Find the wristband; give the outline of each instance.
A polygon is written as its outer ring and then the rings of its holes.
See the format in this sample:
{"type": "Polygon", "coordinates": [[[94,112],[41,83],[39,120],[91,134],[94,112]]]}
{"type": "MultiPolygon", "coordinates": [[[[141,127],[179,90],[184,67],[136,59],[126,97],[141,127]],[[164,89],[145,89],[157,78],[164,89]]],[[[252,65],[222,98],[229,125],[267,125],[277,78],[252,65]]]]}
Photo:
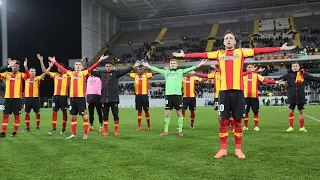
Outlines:
{"type": "Polygon", "coordinates": [[[279,81],[276,81],[276,84],[279,84],[279,81]]]}

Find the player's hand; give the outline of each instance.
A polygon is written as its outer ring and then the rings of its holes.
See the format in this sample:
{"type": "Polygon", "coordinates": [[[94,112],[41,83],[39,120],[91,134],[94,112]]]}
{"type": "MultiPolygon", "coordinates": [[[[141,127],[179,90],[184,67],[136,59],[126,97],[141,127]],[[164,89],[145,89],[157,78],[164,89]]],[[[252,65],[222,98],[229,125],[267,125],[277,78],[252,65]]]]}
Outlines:
{"type": "Polygon", "coordinates": [[[262,72],[266,69],[264,68],[262,68],[262,67],[257,70],[258,72],[262,72]]]}
{"type": "Polygon", "coordinates": [[[250,72],[254,72],[259,68],[254,65],[250,70],[250,72]]]}
{"type": "Polygon", "coordinates": [[[285,43],[285,45],[284,43],[280,49],[283,51],[286,50],[291,50],[297,47],[295,45],[291,46],[287,46],[287,43],[285,43]]]}
{"type": "Polygon", "coordinates": [[[86,56],[85,56],[79,61],[83,62],[86,58],[86,56]]]}
{"type": "Polygon", "coordinates": [[[56,60],[54,56],[52,57],[48,57],[48,59],[49,61],[54,63],[55,61],[56,63],[56,60]]]}
{"type": "Polygon", "coordinates": [[[134,65],[133,64],[133,68],[137,67],[143,64],[142,63],[141,61],[136,61],[134,65]]]}
{"type": "Polygon", "coordinates": [[[197,68],[207,63],[207,61],[208,60],[205,59],[201,60],[199,64],[196,66],[197,68]]]}
{"type": "Polygon", "coordinates": [[[53,67],[54,66],[54,62],[50,61],[49,62],[49,67],[53,67]]]}
{"type": "Polygon", "coordinates": [[[286,85],[286,81],[280,80],[279,79],[278,84],[284,85],[285,83],[286,85]]]}
{"type": "Polygon", "coordinates": [[[167,70],[171,69],[170,68],[168,65],[163,68],[163,69],[167,70]]]}
{"type": "Polygon", "coordinates": [[[211,64],[210,67],[216,69],[216,65],[215,64],[211,64]]]}
{"type": "Polygon", "coordinates": [[[39,54],[37,54],[37,58],[41,61],[43,61],[43,56],[42,56],[39,54]]]}
{"type": "Polygon", "coordinates": [[[175,57],[184,57],[185,55],[184,51],[182,50],[181,49],[180,53],[176,52],[174,52],[171,54],[175,57]]]}
{"type": "Polygon", "coordinates": [[[101,55],[103,56],[100,56],[99,60],[100,62],[108,58],[110,56],[106,55],[107,56],[101,55]]]}
{"type": "Polygon", "coordinates": [[[27,65],[27,60],[28,62],[27,58],[25,58],[24,63],[24,67],[28,66],[27,65]]]}
{"type": "Polygon", "coordinates": [[[195,75],[195,71],[191,71],[187,74],[194,75],[195,75]]]}
{"type": "Polygon", "coordinates": [[[148,62],[144,61],[143,60],[142,65],[146,67],[151,68],[151,67],[148,62]]]}
{"type": "Polygon", "coordinates": [[[8,61],[8,66],[7,67],[9,68],[13,66],[14,66],[17,61],[15,60],[10,59],[12,58],[8,58],[7,63],[8,61]]]}

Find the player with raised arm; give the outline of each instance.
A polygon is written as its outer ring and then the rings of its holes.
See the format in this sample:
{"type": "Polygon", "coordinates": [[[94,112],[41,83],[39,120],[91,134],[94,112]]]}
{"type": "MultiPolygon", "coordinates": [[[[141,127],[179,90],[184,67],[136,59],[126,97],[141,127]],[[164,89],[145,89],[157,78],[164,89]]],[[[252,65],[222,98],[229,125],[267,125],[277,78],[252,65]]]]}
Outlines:
{"type": "MultiPolygon", "coordinates": [[[[26,113],[25,115],[25,119],[26,127],[23,132],[29,132],[30,130],[30,113],[32,108],[36,116],[36,131],[40,131],[40,85],[41,81],[45,78],[46,74],[44,73],[43,72],[40,76],[36,76],[36,69],[32,67],[32,68],[29,69],[30,76],[29,78],[25,80],[24,94],[25,106],[24,108],[26,113]]],[[[54,63],[50,63],[48,68],[47,71],[50,71],[54,63]]]]}
{"type": "Polygon", "coordinates": [[[129,77],[134,79],[134,83],[135,89],[134,93],[135,95],[135,103],[136,109],[138,112],[138,125],[136,130],[140,131],[141,130],[142,130],[141,126],[142,116],[142,109],[144,110],[145,114],[145,118],[147,122],[147,126],[148,130],[151,130],[150,120],[149,107],[149,95],[148,97],[149,91],[149,79],[153,77],[153,74],[151,73],[144,73],[143,70],[143,66],[139,66],[137,70],[137,73],[131,73],[130,72],[129,77]]]}
{"type": "Polygon", "coordinates": [[[171,111],[174,107],[175,108],[178,116],[178,124],[179,130],[178,134],[179,136],[183,136],[184,135],[182,131],[183,126],[182,105],[182,83],[183,75],[189,72],[194,70],[202,65],[206,63],[206,60],[201,61],[197,66],[193,66],[185,69],[176,69],[178,68],[178,64],[177,60],[173,59],[170,60],[170,65],[168,70],[162,69],[160,69],[156,67],[151,66],[146,62],[142,62],[143,65],[151,69],[151,70],[161,74],[164,75],[165,79],[165,111],[164,128],[164,132],[159,135],[162,136],[167,136],[168,134],[168,130],[170,121],[171,111]]]}
{"type": "Polygon", "coordinates": [[[15,60],[8,59],[9,65],[6,67],[11,67],[12,71],[13,72],[6,72],[0,73],[0,79],[1,79],[5,80],[5,84],[6,84],[5,88],[4,103],[3,117],[2,124],[2,130],[0,135],[0,139],[5,137],[9,119],[9,115],[13,113],[14,115],[14,125],[13,132],[11,136],[14,137],[17,135],[18,127],[19,129],[20,120],[20,116],[22,104],[22,85],[24,80],[30,77],[29,72],[27,68],[27,59],[24,60],[25,73],[19,72],[20,66],[20,65],[19,61],[15,60]]]}
{"type": "Polygon", "coordinates": [[[190,112],[190,129],[194,129],[195,112],[196,108],[196,97],[195,90],[196,82],[200,82],[204,80],[200,78],[195,76],[191,76],[188,72],[186,76],[182,78],[183,88],[183,100],[182,115],[184,119],[185,117],[185,113],[188,108],[189,108],[190,112]]]}
{"type": "Polygon", "coordinates": [[[71,139],[76,137],[77,115],[78,114],[82,116],[83,120],[84,130],[83,139],[87,139],[88,129],[88,124],[89,126],[88,119],[86,109],[86,98],[85,100],[86,92],[86,79],[90,72],[91,72],[99,65],[101,61],[108,58],[108,56],[106,56],[102,55],[98,61],[86,70],[83,70],[83,66],[81,61],[75,61],[74,67],[74,71],[69,71],[56,61],[55,57],[49,57],[49,60],[55,64],[56,66],[70,77],[70,113],[72,117],[71,124],[72,134],[68,137],[65,139],[71,139]]]}
{"type": "Polygon", "coordinates": [[[302,69],[300,69],[300,66],[298,62],[293,62],[291,67],[291,71],[290,69],[287,74],[279,78],[286,81],[288,86],[288,97],[289,111],[289,123],[290,127],[286,130],[288,132],[293,131],[294,117],[294,113],[295,107],[296,105],[299,112],[299,117],[300,127],[299,131],[306,132],[308,132],[307,131],[304,125],[304,117],[303,112],[305,101],[305,81],[313,81],[320,82],[320,77],[314,77],[308,74],[302,69]]]}
{"type": "MultiPolygon", "coordinates": [[[[63,119],[62,128],[60,134],[65,134],[66,130],[67,117],[68,101],[68,95],[69,91],[68,86],[69,88],[70,79],[67,74],[58,68],[58,72],[51,72],[46,69],[44,64],[43,62],[43,58],[44,57],[39,54],[37,54],[37,58],[39,59],[42,71],[44,73],[50,76],[50,78],[54,79],[54,92],[52,102],[52,111],[53,109],[52,116],[52,130],[47,134],[55,134],[56,132],[57,117],[59,109],[61,109],[63,116],[62,121],[63,119]]],[[[61,65],[64,67],[63,63],[61,65]]]]}
{"type": "Polygon", "coordinates": [[[259,82],[263,83],[276,84],[285,84],[285,82],[283,81],[277,81],[270,79],[264,77],[257,73],[255,68],[253,64],[248,64],[246,68],[247,72],[250,72],[243,76],[244,90],[245,103],[246,103],[245,107],[245,111],[244,124],[243,131],[248,131],[248,121],[250,109],[252,109],[252,110],[254,114],[254,131],[260,131],[259,126],[258,128],[259,120],[259,107],[258,88],[259,82]]]}
{"type": "Polygon", "coordinates": [[[225,50],[219,50],[211,52],[197,53],[186,54],[182,51],[179,53],[174,52],[172,56],[178,57],[182,57],[191,59],[194,58],[199,58],[212,60],[216,60],[219,65],[221,73],[221,88],[219,94],[219,112],[221,121],[220,122],[220,149],[214,157],[216,158],[220,158],[227,155],[228,124],[229,117],[231,112],[234,119],[235,127],[235,141],[236,145],[235,150],[235,155],[239,158],[245,158],[245,156],[241,149],[242,143],[242,129],[241,120],[244,116],[245,112],[245,102],[243,90],[243,76],[242,72],[245,58],[247,57],[251,57],[257,54],[269,53],[276,52],[283,50],[291,50],[295,48],[295,46],[288,46],[285,44],[281,47],[255,48],[251,49],[235,48],[236,42],[236,37],[231,31],[227,31],[224,36],[224,42],[225,50]]]}
{"type": "Polygon", "coordinates": [[[108,128],[109,118],[109,110],[111,109],[114,119],[114,136],[119,136],[119,114],[118,105],[120,101],[119,94],[119,78],[125,75],[131,71],[136,67],[140,66],[140,62],[139,61],[134,64],[134,65],[122,70],[115,70],[115,67],[112,62],[107,62],[105,66],[106,70],[104,71],[95,71],[91,73],[94,76],[100,77],[102,84],[101,97],[100,101],[103,105],[104,127],[104,132],[100,135],[103,136],[108,136],[109,134],[108,128]]]}

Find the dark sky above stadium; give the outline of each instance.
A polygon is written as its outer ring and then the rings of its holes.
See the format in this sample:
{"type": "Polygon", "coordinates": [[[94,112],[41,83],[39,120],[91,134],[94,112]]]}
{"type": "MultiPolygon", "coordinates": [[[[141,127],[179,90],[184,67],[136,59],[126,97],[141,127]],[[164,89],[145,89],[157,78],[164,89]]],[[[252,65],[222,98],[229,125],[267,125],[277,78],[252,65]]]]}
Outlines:
{"type": "MultiPolygon", "coordinates": [[[[81,1],[77,0],[8,0],[8,6],[7,4],[8,14],[8,56],[18,60],[22,62],[26,56],[28,60],[29,67],[36,67],[39,75],[40,71],[40,67],[39,62],[36,57],[36,53],[40,53],[46,57],[49,56],[56,56],[58,61],[67,64],[68,60],[81,57],[81,1]]],[[[41,86],[41,96],[47,96],[52,95],[53,89],[53,81],[46,81],[41,86]]]]}

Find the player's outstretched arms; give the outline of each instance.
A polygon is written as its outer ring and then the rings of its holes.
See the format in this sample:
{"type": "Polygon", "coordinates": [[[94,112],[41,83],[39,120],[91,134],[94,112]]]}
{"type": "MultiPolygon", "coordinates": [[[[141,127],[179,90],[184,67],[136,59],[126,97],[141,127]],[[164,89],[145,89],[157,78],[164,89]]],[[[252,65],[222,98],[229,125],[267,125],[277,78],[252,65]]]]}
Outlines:
{"type": "Polygon", "coordinates": [[[268,53],[272,53],[282,51],[287,51],[292,50],[297,47],[295,45],[291,46],[287,46],[287,43],[286,43],[284,44],[280,47],[270,47],[260,48],[256,48],[252,49],[254,50],[254,55],[268,53]]]}
{"type": "Polygon", "coordinates": [[[31,76],[30,75],[27,65],[27,60],[28,62],[27,58],[25,58],[24,62],[23,66],[24,64],[25,72],[25,78],[23,79],[27,79],[31,76]]]}
{"type": "Polygon", "coordinates": [[[44,79],[47,74],[47,72],[46,74],[47,71],[49,76],[50,74],[51,69],[54,65],[54,63],[53,62],[49,62],[49,66],[48,67],[45,71],[45,72],[44,72],[40,75],[41,79],[44,79]]]}
{"type": "Polygon", "coordinates": [[[213,60],[217,59],[218,51],[208,52],[199,53],[195,53],[185,54],[183,50],[182,50],[178,53],[179,52],[174,52],[171,54],[175,57],[178,57],[192,59],[206,59],[213,60]]]}
{"type": "Polygon", "coordinates": [[[200,67],[205,64],[206,64],[207,60],[205,59],[203,59],[203,61],[202,59],[198,65],[183,69],[182,68],[183,74],[184,74],[194,70],[200,67]]]}
{"type": "Polygon", "coordinates": [[[164,75],[169,71],[166,69],[162,69],[152,66],[147,62],[142,62],[141,64],[146,67],[152,70],[153,71],[158,73],[162,75],[164,75]]]}
{"type": "Polygon", "coordinates": [[[304,78],[309,81],[311,81],[320,82],[320,77],[315,77],[310,75],[306,73],[305,75],[304,73],[304,78]]]}
{"type": "Polygon", "coordinates": [[[57,66],[57,68],[59,68],[62,72],[67,73],[68,71],[68,70],[62,66],[62,65],[57,62],[54,56],[52,57],[48,57],[48,60],[53,63],[55,63],[53,64],[57,66]]]}
{"type": "Polygon", "coordinates": [[[210,79],[209,74],[199,73],[201,72],[195,72],[194,74],[199,77],[206,78],[210,79]]]}
{"type": "MultiPolygon", "coordinates": [[[[40,64],[42,72],[48,75],[50,75],[50,71],[51,69],[50,67],[49,71],[46,69],[43,61],[43,56],[42,56],[39,54],[37,54],[37,57],[40,62],[40,64]]],[[[54,65],[55,64],[50,61],[49,64],[49,68],[51,63],[52,66],[51,67],[54,65]]]]}
{"type": "MultiPolygon", "coordinates": [[[[97,67],[98,67],[100,63],[104,60],[105,60],[110,56],[106,55],[107,56],[101,55],[103,56],[100,56],[99,60],[94,64],[87,69],[88,73],[90,73],[97,67]]],[[[82,62],[85,58],[85,55],[84,58],[83,57],[82,62]]]]}
{"type": "Polygon", "coordinates": [[[125,75],[130,72],[135,68],[141,65],[141,61],[136,61],[134,65],[129,67],[125,69],[119,70],[117,70],[117,77],[119,78],[125,75]]]}

